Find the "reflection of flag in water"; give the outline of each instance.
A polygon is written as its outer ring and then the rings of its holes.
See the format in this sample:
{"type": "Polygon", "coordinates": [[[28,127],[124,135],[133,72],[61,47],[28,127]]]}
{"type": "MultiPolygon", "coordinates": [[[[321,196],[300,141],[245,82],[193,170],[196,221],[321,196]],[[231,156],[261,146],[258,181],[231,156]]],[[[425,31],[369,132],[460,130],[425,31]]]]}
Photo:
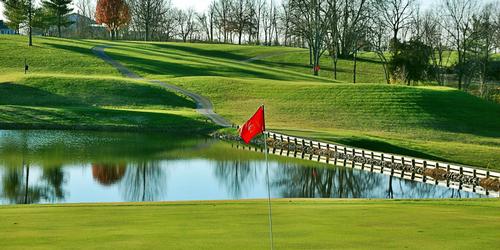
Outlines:
{"type": "Polygon", "coordinates": [[[264,107],[265,106],[260,106],[256,113],[244,124],[242,126],[239,131],[240,135],[244,142],[248,144],[255,136],[260,134],[265,131],[264,107]]]}

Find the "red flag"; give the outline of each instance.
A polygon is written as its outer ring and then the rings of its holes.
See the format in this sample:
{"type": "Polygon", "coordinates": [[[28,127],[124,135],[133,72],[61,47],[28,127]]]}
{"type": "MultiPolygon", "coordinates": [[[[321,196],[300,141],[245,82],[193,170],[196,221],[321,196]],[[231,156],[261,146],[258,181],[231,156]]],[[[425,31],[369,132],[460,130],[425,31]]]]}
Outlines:
{"type": "Polygon", "coordinates": [[[265,131],[264,107],[265,106],[261,106],[253,116],[244,124],[242,126],[240,129],[240,136],[243,140],[244,142],[248,144],[255,136],[260,134],[265,131]]]}

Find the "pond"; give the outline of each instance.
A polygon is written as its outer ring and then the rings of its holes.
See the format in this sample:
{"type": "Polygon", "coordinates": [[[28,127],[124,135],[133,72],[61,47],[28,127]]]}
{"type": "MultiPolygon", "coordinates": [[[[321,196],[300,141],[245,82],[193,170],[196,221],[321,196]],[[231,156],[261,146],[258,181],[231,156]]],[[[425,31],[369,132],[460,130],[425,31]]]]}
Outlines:
{"type": "MultiPolygon", "coordinates": [[[[238,149],[231,143],[210,138],[194,137],[182,137],[159,133],[134,133],[71,131],[16,131],[0,130],[0,204],[101,202],[207,200],[267,198],[266,167],[263,153],[238,149]]],[[[420,183],[379,174],[283,157],[270,156],[269,161],[271,192],[273,198],[465,198],[482,197],[480,195],[425,183],[420,183]]]]}

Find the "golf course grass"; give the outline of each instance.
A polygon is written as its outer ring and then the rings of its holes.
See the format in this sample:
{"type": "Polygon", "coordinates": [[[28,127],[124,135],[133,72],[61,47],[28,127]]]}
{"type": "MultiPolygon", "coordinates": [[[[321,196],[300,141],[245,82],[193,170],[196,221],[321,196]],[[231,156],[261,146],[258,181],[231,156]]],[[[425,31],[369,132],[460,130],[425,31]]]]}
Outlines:
{"type": "Polygon", "coordinates": [[[36,38],[34,48],[25,47],[23,37],[13,36],[3,36],[8,39],[0,39],[0,110],[0,124],[1,128],[63,129],[122,130],[163,131],[185,133],[199,132],[206,133],[214,129],[214,125],[206,122],[206,118],[195,112],[196,105],[191,99],[144,81],[132,80],[123,77],[112,67],[91,53],[92,43],[80,43],[75,45],[71,40],[44,38],[36,38]],[[23,75],[24,57],[27,57],[27,62],[30,67],[27,75],[23,75]]]}
{"type": "MultiPolygon", "coordinates": [[[[0,206],[0,249],[52,249],[56,248],[117,249],[269,249],[267,200],[248,200],[244,201],[205,201],[187,202],[53,205],[0,206]]],[[[466,200],[380,200],[281,199],[273,201],[273,225],[275,249],[344,249],[361,248],[380,249],[401,248],[420,249],[495,249],[500,243],[498,235],[500,199],[466,200]]]]}
{"type": "Polygon", "coordinates": [[[335,82],[330,75],[312,76],[307,68],[307,50],[296,48],[212,44],[121,42],[36,38],[34,48],[27,48],[24,37],[2,35],[0,50],[0,109],[4,110],[0,122],[4,128],[74,128],[105,129],[121,127],[171,131],[192,129],[205,130],[213,127],[195,112],[194,105],[188,98],[144,82],[128,80],[92,53],[91,48],[97,45],[107,45],[106,54],[141,76],[174,84],[209,98],[214,103],[215,111],[234,124],[241,124],[262,104],[266,105],[266,120],[268,128],[275,131],[380,151],[441,160],[500,170],[500,105],[451,88],[439,87],[413,87],[384,84],[382,71],[373,54],[361,53],[358,68],[360,84],[350,84],[350,60],[339,60],[339,70],[343,72],[335,82]],[[28,76],[22,75],[22,66],[26,55],[31,68],[28,76]],[[7,93],[18,93],[9,98],[7,93]]]}

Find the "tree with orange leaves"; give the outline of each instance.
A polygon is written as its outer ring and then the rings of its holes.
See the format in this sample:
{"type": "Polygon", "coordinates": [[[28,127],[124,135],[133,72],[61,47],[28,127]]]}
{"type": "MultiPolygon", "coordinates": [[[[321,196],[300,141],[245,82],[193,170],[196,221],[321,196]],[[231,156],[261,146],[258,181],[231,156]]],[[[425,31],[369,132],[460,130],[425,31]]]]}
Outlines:
{"type": "Polygon", "coordinates": [[[104,24],[110,32],[112,41],[116,38],[118,30],[129,23],[131,18],[129,8],[127,4],[124,0],[98,0],[96,8],[96,22],[99,24],[104,24]]]}

